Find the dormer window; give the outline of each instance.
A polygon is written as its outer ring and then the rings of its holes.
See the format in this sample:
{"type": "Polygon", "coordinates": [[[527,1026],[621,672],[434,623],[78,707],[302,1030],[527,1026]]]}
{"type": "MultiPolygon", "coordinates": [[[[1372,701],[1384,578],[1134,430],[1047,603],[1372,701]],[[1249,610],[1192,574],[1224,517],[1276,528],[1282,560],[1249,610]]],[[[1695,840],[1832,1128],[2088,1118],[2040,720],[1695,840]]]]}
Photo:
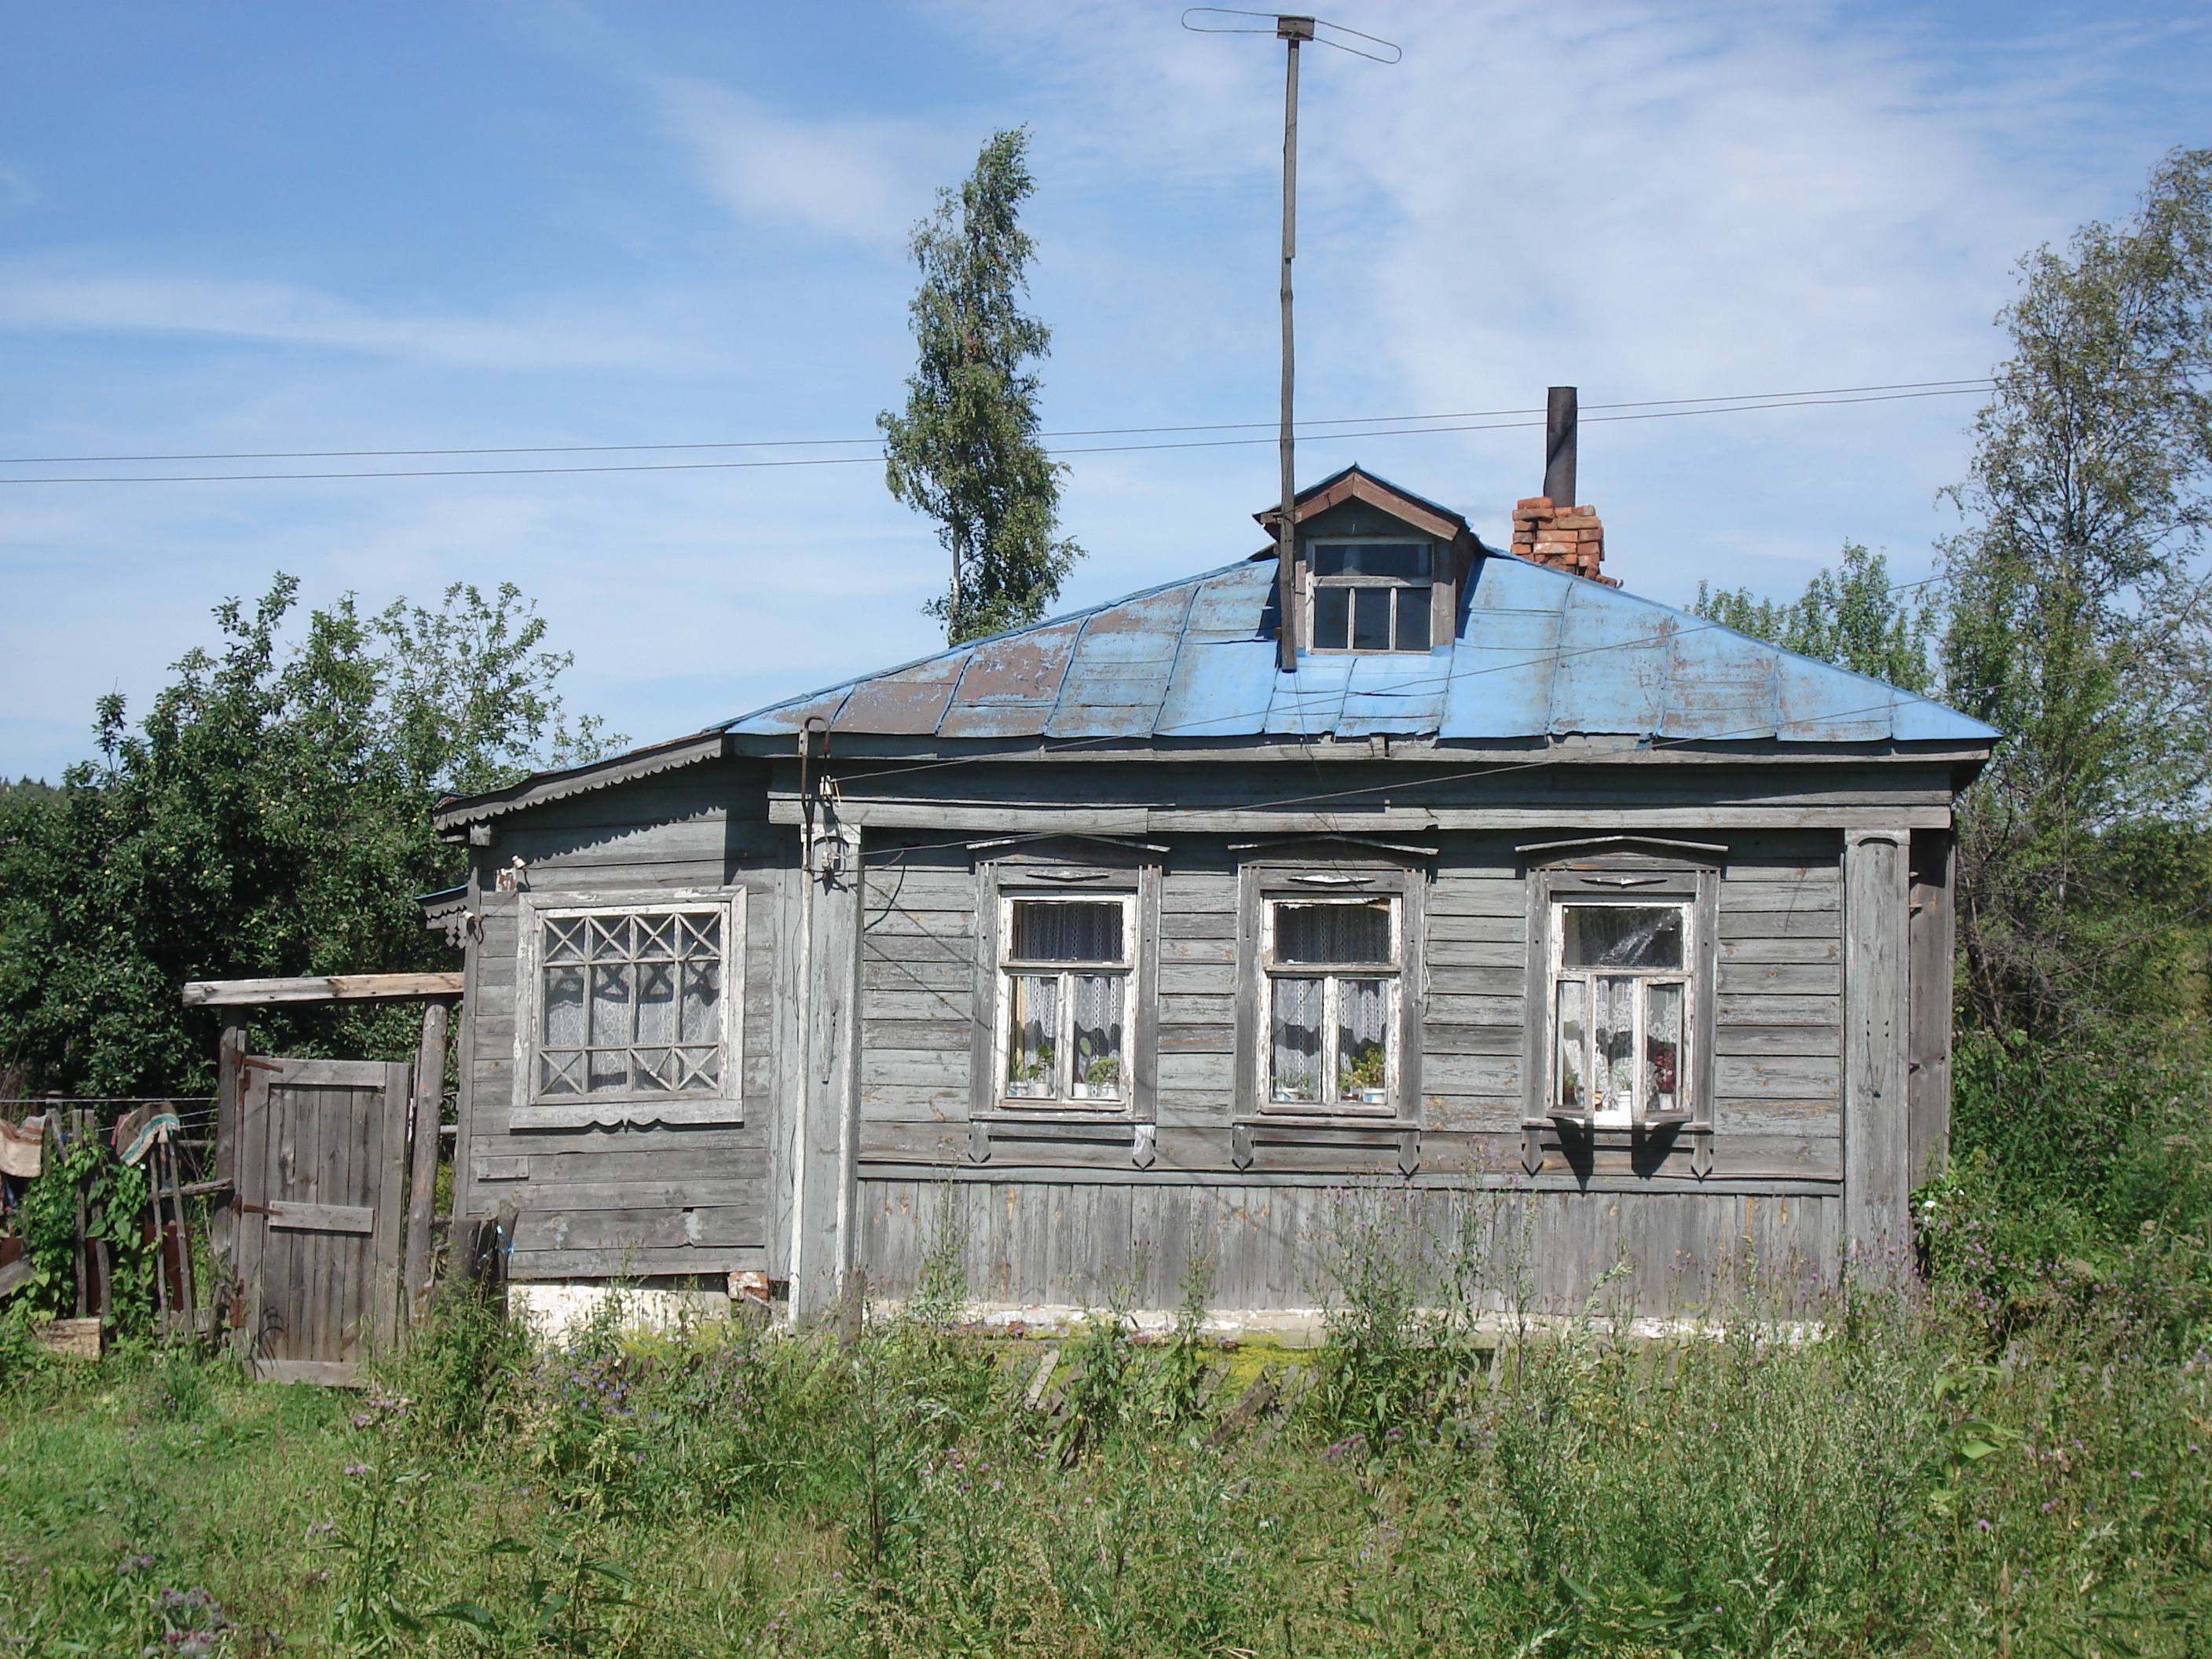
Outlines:
{"type": "Polygon", "coordinates": [[[1364,539],[1311,542],[1308,547],[1311,613],[1311,649],[1326,652],[1427,652],[1431,648],[1436,549],[1425,541],[1364,539]]]}

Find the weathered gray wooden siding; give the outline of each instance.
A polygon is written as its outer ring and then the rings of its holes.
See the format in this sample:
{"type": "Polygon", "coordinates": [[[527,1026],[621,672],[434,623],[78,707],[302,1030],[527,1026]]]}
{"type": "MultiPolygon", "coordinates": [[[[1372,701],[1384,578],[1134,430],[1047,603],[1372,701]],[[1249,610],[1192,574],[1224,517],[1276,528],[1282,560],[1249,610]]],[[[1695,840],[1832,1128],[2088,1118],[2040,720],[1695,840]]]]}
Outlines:
{"type": "Polygon", "coordinates": [[[1640,1246],[1618,1283],[1636,1314],[1681,1314],[1756,1271],[1787,1294],[1808,1293],[1833,1280],[1841,1196],[1825,1194],[1467,1191],[1454,1182],[1425,1181],[1394,1188],[1291,1182],[1250,1183],[1231,1178],[1175,1182],[960,1179],[862,1182],[861,1251],[872,1289],[894,1297],[910,1293],[931,1245],[948,1237],[958,1251],[969,1297],[1003,1306],[1098,1306],[1118,1296],[1127,1306],[1175,1307],[1194,1239],[1214,1260],[1209,1304],[1227,1311],[1325,1307],[1337,1296],[1336,1269],[1348,1243],[1364,1236],[1449,1248],[1465,1227],[1483,1243],[1493,1305],[1524,1273],[1536,1288],[1539,1312],[1575,1311],[1631,1242],[1640,1246]]]}
{"type": "MultiPolygon", "coordinates": [[[[990,1300],[1066,1304],[1097,1299],[1140,1238],[1164,1249],[1161,1216],[1182,1227],[1196,1193],[1242,1227],[1217,1291],[1220,1306],[1310,1305],[1301,1231],[1334,1182],[1398,1180],[1401,1142],[1388,1126],[1291,1124],[1254,1131],[1249,1165],[1235,1164],[1231,1125],[1254,1110],[1237,1095],[1237,863],[1224,836],[1167,836],[1159,921],[1155,1162],[1136,1168],[1127,1126],[992,1126],[988,1163],[975,1164],[967,1126],[975,1005],[977,879],[963,848],[928,848],[920,831],[872,837],[862,959],[864,1028],[860,1258],[875,1283],[895,1285],[913,1269],[915,1194],[951,1186],[968,1219],[970,1280],[990,1300]]],[[[1639,1294],[1656,1309],[1698,1292],[1672,1279],[1678,1260],[1717,1262],[1748,1229],[1765,1255],[1832,1272],[1838,1188],[1842,939],[1838,835],[1788,831],[1731,837],[1716,912],[1715,1172],[1702,1183],[1691,1175],[1687,1139],[1658,1159],[1633,1164],[1626,1150],[1573,1162],[1559,1146],[1533,1181],[1519,1170],[1523,1024],[1531,1006],[1527,981],[1528,880],[1516,833],[1442,835],[1427,892],[1419,1172],[1407,1190],[1463,1182],[1538,1189],[1500,1202],[1529,1205],[1530,1248],[1546,1296],[1578,1296],[1589,1263],[1624,1250],[1635,1260],[1639,1294]]],[[[1173,1299],[1176,1270],[1154,1262],[1143,1296],[1173,1299]]]]}
{"type": "Polygon", "coordinates": [[[775,1079],[779,1042],[775,963],[782,913],[779,867],[789,859],[789,833],[767,824],[762,768],[742,763],[694,767],[675,775],[550,804],[499,821],[496,845],[477,854],[481,914],[471,1004],[457,1210],[483,1217],[509,1201],[520,1212],[509,1271],[518,1279],[713,1273],[769,1266],[770,1164],[778,1112],[775,1079]],[[743,992],[739,1124],[670,1127],[651,1125],[510,1132],[507,1114],[514,1102],[519,897],[493,891],[495,872],[520,856],[532,895],[655,897],[670,891],[746,892],[744,953],[731,981],[743,992]]]}
{"type": "Polygon", "coordinates": [[[1719,898],[1714,1078],[1717,1173],[1841,1179],[1839,1111],[1842,1028],[1842,915],[1839,836],[1803,835],[1733,838],[1719,898]]]}
{"type": "Polygon", "coordinates": [[[1194,838],[1172,843],[1161,887],[1156,1110],[1163,1162],[1204,1161],[1225,1168],[1228,1125],[1243,1111],[1236,1100],[1235,1008],[1237,982],[1238,890],[1236,864],[1221,838],[1194,838]]]}
{"type": "Polygon", "coordinates": [[[922,1155],[925,1161],[965,1152],[974,1030],[979,884],[965,848],[917,845],[927,837],[906,836],[872,842],[867,848],[860,937],[862,1154],[898,1148],[922,1155]]]}
{"type": "MultiPolygon", "coordinates": [[[[1532,999],[1527,981],[1528,884],[1515,846],[1529,836],[1453,835],[1439,838],[1440,854],[1428,899],[1427,1000],[1423,1075],[1424,1163],[1474,1170],[1505,1168],[1517,1155],[1518,1130],[1523,1115],[1522,1027],[1532,999]]],[[[1534,1003],[1540,1010],[1542,991],[1536,990],[1534,1003]]]]}

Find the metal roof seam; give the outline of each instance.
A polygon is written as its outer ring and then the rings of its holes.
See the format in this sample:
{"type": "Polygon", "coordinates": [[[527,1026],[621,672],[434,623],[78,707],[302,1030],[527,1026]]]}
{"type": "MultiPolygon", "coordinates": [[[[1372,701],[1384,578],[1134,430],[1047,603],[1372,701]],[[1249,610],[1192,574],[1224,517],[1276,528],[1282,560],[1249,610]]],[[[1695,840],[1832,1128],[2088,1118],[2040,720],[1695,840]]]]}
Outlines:
{"type": "Polygon", "coordinates": [[[1060,677],[1054,687],[1052,702],[1039,726],[1039,735],[1052,732],[1063,699],[1066,696],[1070,680],[1074,678],[1073,670],[1092,623],[1103,611],[1111,607],[1102,606],[1083,614],[1081,625],[1069,643],[1060,677]]]}
{"type": "Polygon", "coordinates": [[[1151,735],[1158,738],[1168,703],[1170,692],[1176,683],[1188,640],[1189,623],[1202,583],[1194,581],[1186,598],[1182,617],[1178,623],[1175,647],[1170,657],[1166,673],[1162,683],[1162,695],[1158,707],[1154,709],[1151,725],[1151,735]]]}
{"type": "Polygon", "coordinates": [[[1232,563],[1193,575],[1181,577],[1078,610],[937,650],[882,670],[872,671],[812,691],[779,700],[704,727],[701,730],[725,732],[763,716],[815,702],[841,690],[848,694],[863,683],[890,678],[945,658],[974,652],[981,647],[1024,633],[1059,625],[1186,586],[1193,586],[1237,570],[1250,560],[1240,559],[1232,563]]]}

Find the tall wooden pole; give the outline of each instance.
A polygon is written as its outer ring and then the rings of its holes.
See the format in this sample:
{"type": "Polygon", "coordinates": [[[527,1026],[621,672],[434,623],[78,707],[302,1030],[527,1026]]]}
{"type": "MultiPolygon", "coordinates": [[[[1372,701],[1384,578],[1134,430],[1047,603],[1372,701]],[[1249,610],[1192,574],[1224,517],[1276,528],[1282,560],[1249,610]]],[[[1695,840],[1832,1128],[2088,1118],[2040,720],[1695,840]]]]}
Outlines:
{"type": "Polygon", "coordinates": [[[428,1283],[435,1182],[440,1149],[442,1097],[449,1016],[447,1004],[434,1000],[426,1006],[415,1073],[411,1188],[404,1248],[403,1328],[421,1316],[422,1296],[428,1283]]]}
{"type": "Polygon", "coordinates": [[[1279,297],[1281,342],[1279,465],[1281,499],[1278,539],[1279,670],[1290,672],[1297,669],[1299,614],[1296,580],[1295,538],[1294,343],[1292,266],[1295,255],[1297,138],[1300,45],[1314,38],[1315,19],[1303,16],[1278,16],[1277,33],[1286,43],[1287,53],[1284,154],[1284,192],[1279,297]]]}

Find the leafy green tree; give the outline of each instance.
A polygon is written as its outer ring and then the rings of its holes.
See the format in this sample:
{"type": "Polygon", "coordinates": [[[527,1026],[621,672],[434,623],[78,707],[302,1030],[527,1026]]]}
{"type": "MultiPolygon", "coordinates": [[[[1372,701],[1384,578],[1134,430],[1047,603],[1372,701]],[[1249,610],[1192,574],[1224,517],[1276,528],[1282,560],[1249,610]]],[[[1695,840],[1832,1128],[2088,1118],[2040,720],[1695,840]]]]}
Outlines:
{"type": "Polygon", "coordinates": [[[1033,191],[1025,128],[998,131],[981,149],[973,173],[957,188],[940,191],[935,212],[915,227],[910,249],[923,277],[910,306],[911,326],[920,353],[904,414],[881,413],[878,424],[885,436],[887,485],[896,498],[938,520],[939,541],[952,557],[951,589],[924,608],[944,621],[949,644],[1039,620],[1081,551],[1074,541],[1055,534],[1062,465],[1050,461],[1038,439],[1038,376],[1026,364],[1049,353],[1050,330],[1020,309],[1033,241],[1018,226],[1019,206],[1033,191]]]}
{"type": "Polygon", "coordinates": [[[2154,173],[2136,214],[2123,223],[2086,226],[2063,251],[2042,246],[2023,260],[2020,295],[2000,316],[2013,348],[1978,423],[1972,477],[1953,493],[1971,524],[1945,548],[1951,612],[1942,656],[1948,700],[2002,731],[2007,739],[1960,813],[1961,927],[1966,997],[1984,1026],[2048,1034],[2116,1016],[2176,1011],[2176,993],[2202,980],[2195,928],[2204,912],[2208,871],[2203,834],[2208,781],[2212,782],[2212,592],[2197,565],[2212,495],[2212,150],[2174,151],[2154,173]]]}
{"type": "Polygon", "coordinates": [[[1929,653],[1936,626],[1934,606],[1912,601],[1916,585],[1893,586],[1885,557],[1848,540],[1843,547],[1840,569],[1820,571],[1796,601],[1755,600],[1747,589],[1710,591],[1702,582],[1692,608],[1697,615],[1780,645],[1787,650],[1831,662],[1915,692],[1927,693],[1934,678],[1929,653]]]}
{"type": "MultiPolygon", "coordinates": [[[[448,948],[425,930],[415,896],[461,879],[464,854],[432,836],[428,810],[441,793],[489,788],[539,767],[587,759],[603,746],[597,721],[568,720],[554,686],[570,659],[540,648],[546,624],[510,586],[490,596],[456,584],[436,611],[396,602],[365,615],[350,595],[310,616],[295,643],[279,637],[298,585],[283,575],[251,610],[234,599],[216,609],[222,644],[185,655],[136,731],[118,696],[100,700],[97,728],[101,758],[71,769],[58,792],[12,791],[0,803],[0,1054],[25,1080],[88,1094],[205,1091],[212,1076],[213,1019],[179,1006],[179,988],[188,979],[428,969],[451,966],[448,948]]],[[[364,1007],[272,1010],[256,1016],[255,1041],[300,1053],[404,1056],[411,1048],[412,1013],[364,1007]]]]}

